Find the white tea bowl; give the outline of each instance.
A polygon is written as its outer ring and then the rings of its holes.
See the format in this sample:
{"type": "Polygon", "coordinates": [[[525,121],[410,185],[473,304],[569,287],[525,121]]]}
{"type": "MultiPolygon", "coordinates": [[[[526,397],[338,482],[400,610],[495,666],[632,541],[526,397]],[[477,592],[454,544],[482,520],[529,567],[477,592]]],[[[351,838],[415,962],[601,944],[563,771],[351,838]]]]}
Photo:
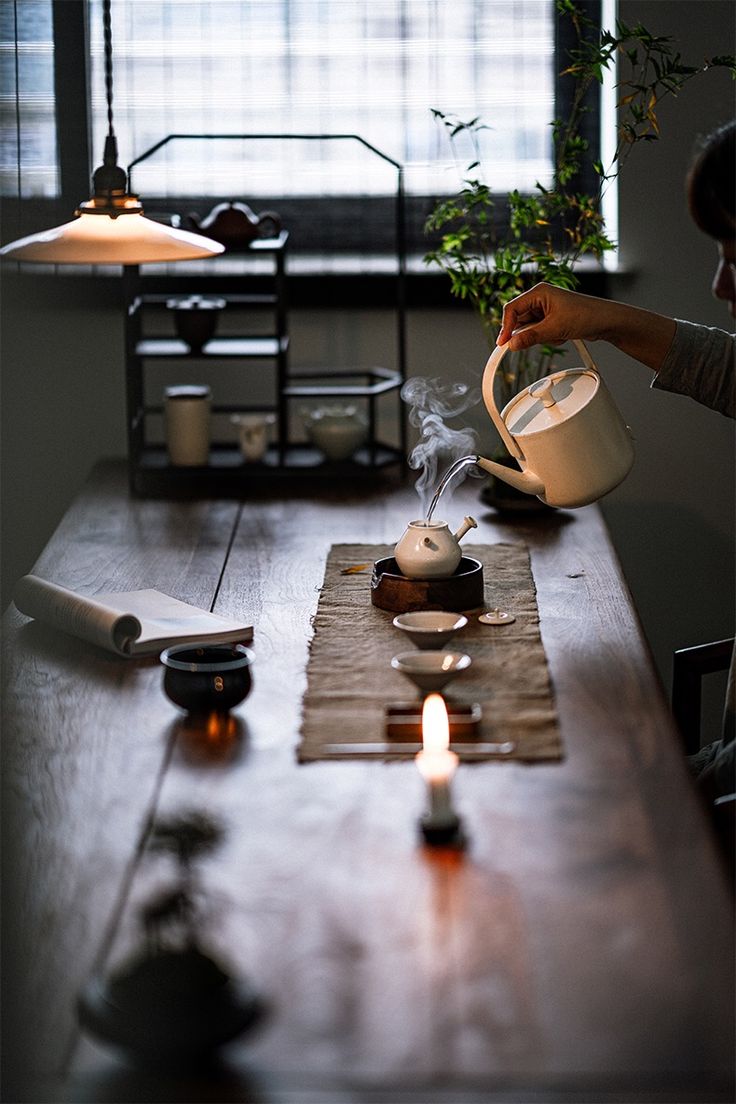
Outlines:
{"type": "Polygon", "coordinates": [[[423,693],[439,692],[454,678],[471,665],[471,657],[465,653],[430,651],[415,651],[395,655],[391,661],[391,666],[405,676],[423,693]]]}
{"type": "Polygon", "coordinates": [[[467,619],[464,615],[450,612],[425,610],[407,612],[397,615],[393,620],[393,625],[404,633],[416,647],[423,650],[444,648],[453,635],[467,625],[467,619]]]}

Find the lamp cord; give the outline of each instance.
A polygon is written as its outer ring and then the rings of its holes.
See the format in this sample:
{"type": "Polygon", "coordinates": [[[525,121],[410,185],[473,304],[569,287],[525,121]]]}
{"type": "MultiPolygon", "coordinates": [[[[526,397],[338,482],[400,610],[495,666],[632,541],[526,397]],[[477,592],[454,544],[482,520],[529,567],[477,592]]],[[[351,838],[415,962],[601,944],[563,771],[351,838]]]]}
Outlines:
{"type": "MultiPolygon", "coordinates": [[[[118,164],[117,140],[114,132],[112,103],[113,99],[112,46],[111,0],[102,0],[106,99],[107,103],[108,132],[105,141],[103,162],[93,174],[93,185],[95,196],[99,201],[105,196],[106,203],[94,203],[94,208],[105,213],[113,212],[111,217],[117,217],[116,198],[126,197],[127,189],[127,174],[118,164]]],[[[133,209],[140,210],[139,204],[133,209]]]]}
{"type": "Polygon", "coordinates": [[[112,101],[113,99],[112,47],[111,0],[103,0],[103,23],[104,45],[105,75],[108,127],[108,136],[114,136],[112,101]]]}

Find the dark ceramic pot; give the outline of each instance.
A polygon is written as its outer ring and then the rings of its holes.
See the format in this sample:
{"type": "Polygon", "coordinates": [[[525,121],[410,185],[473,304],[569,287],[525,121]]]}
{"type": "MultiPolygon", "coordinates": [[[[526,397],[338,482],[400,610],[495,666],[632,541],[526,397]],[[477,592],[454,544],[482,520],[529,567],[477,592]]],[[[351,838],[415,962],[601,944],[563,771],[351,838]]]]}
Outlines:
{"type": "Polygon", "coordinates": [[[264,211],[257,215],[247,204],[240,202],[225,202],[216,205],[203,220],[193,213],[188,216],[188,227],[197,233],[203,234],[224,245],[226,251],[241,251],[247,249],[252,241],[266,237],[278,237],[282,227],[280,216],[275,211],[264,211]]]}
{"type": "Polygon", "coordinates": [[[167,299],[167,308],[173,312],[176,333],[189,347],[191,352],[200,353],[207,342],[213,337],[216,330],[219,313],[225,308],[226,302],[224,298],[193,295],[188,297],[167,299]]]}
{"type": "Polygon", "coordinates": [[[240,644],[217,644],[207,645],[185,644],[171,647],[162,652],[160,658],[165,668],[163,683],[164,692],[173,703],[191,713],[226,712],[244,700],[249,694],[252,684],[251,666],[255,657],[251,650],[240,644]]]}

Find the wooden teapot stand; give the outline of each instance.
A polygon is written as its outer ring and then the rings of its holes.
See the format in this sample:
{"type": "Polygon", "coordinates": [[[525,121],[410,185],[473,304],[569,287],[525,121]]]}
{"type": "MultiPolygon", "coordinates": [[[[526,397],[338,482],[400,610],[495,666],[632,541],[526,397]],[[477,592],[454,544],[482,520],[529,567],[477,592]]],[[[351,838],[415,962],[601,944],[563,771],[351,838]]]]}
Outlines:
{"type": "Polygon", "coordinates": [[[463,556],[453,575],[445,578],[423,579],[409,579],[401,573],[394,557],[386,557],[375,562],[371,582],[371,601],[374,606],[387,611],[399,613],[421,610],[442,610],[459,612],[480,607],[484,602],[483,564],[473,557],[463,556]]]}

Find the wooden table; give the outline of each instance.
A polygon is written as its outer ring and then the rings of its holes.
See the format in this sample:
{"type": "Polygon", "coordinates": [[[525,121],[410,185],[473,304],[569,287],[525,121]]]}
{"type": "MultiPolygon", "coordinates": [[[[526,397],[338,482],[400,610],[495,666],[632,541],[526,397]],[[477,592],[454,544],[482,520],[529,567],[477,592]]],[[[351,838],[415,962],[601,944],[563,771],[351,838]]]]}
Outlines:
{"type": "Polygon", "coordinates": [[[257,660],[254,692],[237,712],[241,738],[209,745],[186,739],[178,714],[161,693],[158,662],[121,660],[23,619],[12,606],[5,618],[3,1002],[4,1100],[89,1101],[430,1102],[729,1101],[733,1099],[731,896],[691,784],[631,601],[597,508],[503,522],[478,504],[476,482],[457,493],[450,519],[476,513],[479,541],[523,540],[531,549],[544,642],[557,697],[565,761],[531,766],[497,762],[461,768],[453,791],[472,840],[463,857],[427,851],[419,845],[415,823],[425,804],[423,786],[413,763],[350,762],[297,765],[295,753],[310,633],[328,546],[341,541],[394,542],[419,508],[411,485],[314,493],[296,489],[247,501],[130,501],[120,463],[100,465],[40,557],[36,573],[84,592],[155,587],[206,608],[253,619],[257,660]],[[225,843],[201,865],[212,914],[207,937],[232,967],[266,995],[271,1011],[261,1030],[228,1050],[226,1068],[164,1081],[128,1066],[76,1027],[75,994],[94,970],[108,971],[136,941],[138,907],[162,871],[141,849],[153,815],[183,808],[213,812],[229,826],[225,843]]]}

